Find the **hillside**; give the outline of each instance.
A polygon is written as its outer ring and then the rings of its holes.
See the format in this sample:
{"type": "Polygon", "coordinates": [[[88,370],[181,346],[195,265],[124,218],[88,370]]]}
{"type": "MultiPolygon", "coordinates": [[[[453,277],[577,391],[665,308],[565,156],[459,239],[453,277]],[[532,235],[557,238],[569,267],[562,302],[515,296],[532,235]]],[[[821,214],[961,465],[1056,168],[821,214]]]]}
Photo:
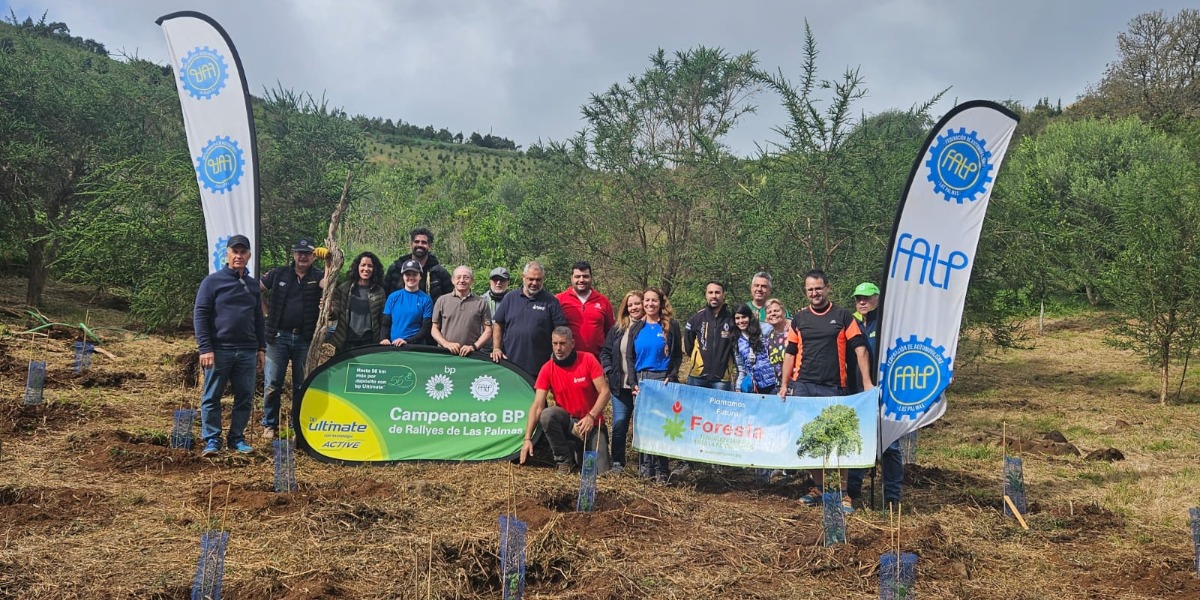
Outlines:
{"type": "Polygon", "coordinates": [[[428,172],[435,176],[447,173],[475,171],[486,179],[505,175],[528,176],[532,173],[535,161],[520,151],[491,149],[465,144],[450,143],[386,134],[368,132],[363,133],[363,141],[366,159],[369,163],[391,167],[406,167],[421,173],[428,172]]]}
{"type": "MultiPolygon", "coordinates": [[[[115,358],[97,355],[90,372],[70,374],[69,332],[27,343],[11,336],[28,324],[6,313],[0,320],[0,405],[0,598],[187,598],[203,528],[220,525],[231,532],[225,567],[225,595],[232,598],[499,598],[497,515],[510,511],[529,524],[527,598],[877,598],[877,562],[896,532],[885,512],[860,510],[848,520],[848,544],[820,546],[820,512],[800,506],[796,485],[755,483],[746,470],[702,468],[663,488],[626,474],[600,479],[595,513],[573,512],[578,480],[548,468],[490,464],[408,464],[385,468],[344,468],[298,458],[299,492],[273,493],[271,452],[256,438],[254,454],[207,459],[165,446],[174,408],[195,404],[199,391],[184,387],[176,358],[193,350],[191,339],[106,333],[104,346],[115,358]],[[20,406],[26,365],[32,356],[48,360],[46,405],[20,406]]],[[[1155,378],[1128,354],[1105,346],[1096,315],[1051,320],[1033,350],[1013,351],[958,373],[946,418],[920,434],[917,464],[908,468],[899,546],[920,556],[915,593],[922,599],[1198,598],[1187,516],[1200,488],[1200,403],[1162,407],[1155,402],[1155,378]],[[1028,532],[1001,513],[1001,432],[1022,459],[1030,508],[1028,532]],[[1063,445],[1041,439],[1057,431],[1082,453],[1112,447],[1125,456],[1116,462],[1086,460],[1063,445]]],[[[86,291],[52,286],[47,292],[57,310],[88,305],[86,291]]],[[[96,327],[117,323],[125,316],[108,308],[82,314],[96,327]]],[[[20,281],[3,280],[0,306],[13,306],[20,281]]]]}

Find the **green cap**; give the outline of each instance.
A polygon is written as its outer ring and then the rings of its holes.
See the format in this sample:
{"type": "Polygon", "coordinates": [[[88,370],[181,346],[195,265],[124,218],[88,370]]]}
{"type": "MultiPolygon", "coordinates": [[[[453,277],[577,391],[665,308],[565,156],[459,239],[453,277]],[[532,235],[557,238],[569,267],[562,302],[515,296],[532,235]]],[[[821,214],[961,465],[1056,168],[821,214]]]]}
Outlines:
{"type": "Polygon", "coordinates": [[[879,294],[879,288],[874,284],[869,282],[865,282],[858,285],[853,292],[854,297],[862,296],[867,297],[877,295],[879,294]]]}

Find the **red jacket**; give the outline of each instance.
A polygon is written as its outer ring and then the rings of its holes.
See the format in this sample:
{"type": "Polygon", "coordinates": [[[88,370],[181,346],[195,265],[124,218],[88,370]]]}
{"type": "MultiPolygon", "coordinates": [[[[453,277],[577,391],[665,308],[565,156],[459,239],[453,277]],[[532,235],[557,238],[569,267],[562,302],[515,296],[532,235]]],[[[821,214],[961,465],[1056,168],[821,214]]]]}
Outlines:
{"type": "Polygon", "coordinates": [[[562,306],[562,310],[575,339],[575,347],[578,351],[587,352],[598,356],[603,345],[608,331],[614,326],[615,320],[613,308],[608,298],[596,290],[592,290],[586,303],[581,303],[573,289],[569,288],[556,296],[562,306]]]}

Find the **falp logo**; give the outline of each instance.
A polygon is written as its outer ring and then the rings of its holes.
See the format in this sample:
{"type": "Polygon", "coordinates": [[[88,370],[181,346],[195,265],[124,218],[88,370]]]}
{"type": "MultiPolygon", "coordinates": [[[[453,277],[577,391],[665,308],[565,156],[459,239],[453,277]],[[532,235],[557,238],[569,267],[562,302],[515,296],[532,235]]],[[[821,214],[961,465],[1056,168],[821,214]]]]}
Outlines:
{"type": "Polygon", "coordinates": [[[237,142],[228,136],[218,136],[208,141],[202,150],[200,156],[195,157],[197,177],[200,184],[212,192],[222,194],[231,190],[239,184],[245,169],[245,162],[243,150],[237,142]]]}
{"type": "Polygon", "coordinates": [[[228,69],[227,62],[221,54],[206,46],[196,48],[190,52],[182,59],[179,71],[181,85],[188,94],[199,100],[206,100],[218,95],[225,86],[228,78],[228,69]]]}
{"type": "Polygon", "coordinates": [[[991,152],[986,149],[986,141],[978,137],[976,131],[967,132],[963,127],[956,132],[950,131],[938,137],[930,151],[931,155],[925,164],[929,171],[927,180],[933,183],[934,192],[942,195],[947,202],[952,201],[962,204],[966,201],[974,201],[986,195],[988,186],[994,179],[989,175],[994,165],[990,164],[991,152]]]}

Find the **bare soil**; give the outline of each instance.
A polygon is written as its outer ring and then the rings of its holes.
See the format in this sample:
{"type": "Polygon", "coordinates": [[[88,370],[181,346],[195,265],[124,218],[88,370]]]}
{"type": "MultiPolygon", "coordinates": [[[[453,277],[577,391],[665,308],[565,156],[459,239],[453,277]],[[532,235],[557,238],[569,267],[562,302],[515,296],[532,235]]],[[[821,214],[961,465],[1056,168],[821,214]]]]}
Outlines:
{"type": "MultiPolygon", "coordinates": [[[[917,597],[942,599],[1106,598],[1111,599],[1200,598],[1186,511],[1200,502],[1200,406],[1191,377],[1178,404],[1157,405],[1155,376],[1132,356],[1104,345],[1101,315],[1050,320],[1034,349],[1003,353],[958,371],[946,418],[920,433],[917,464],[908,467],[900,527],[882,510],[859,510],[847,520],[848,543],[823,547],[819,510],[803,507],[796,483],[760,484],[745,470],[700,467],[664,488],[627,473],[600,478],[595,512],[575,513],[578,479],[547,468],[503,464],[412,464],[371,468],[341,468],[298,456],[298,492],[274,493],[271,446],[252,425],[253,453],[206,459],[191,451],[168,447],[174,409],[196,406],[199,392],[187,385],[191,339],[107,335],[102,345],[115,359],[96,354],[89,372],[71,373],[71,330],[33,340],[13,335],[31,324],[10,316],[0,326],[0,389],[0,598],[189,598],[203,530],[230,530],[224,581],[225,598],[500,598],[498,516],[511,512],[528,524],[526,598],[878,598],[878,557],[897,548],[919,554],[917,597]],[[1006,451],[1022,457],[1030,507],[1028,532],[1002,513],[1001,461],[1006,451]],[[27,363],[34,359],[48,361],[44,405],[22,405],[27,363]],[[1085,453],[1116,448],[1125,460],[1084,460],[1085,453]]],[[[124,314],[91,302],[90,291],[56,285],[50,298],[59,310],[87,311],[92,325],[124,326],[124,314]]],[[[0,279],[0,305],[16,309],[23,282],[0,279]]]]}

